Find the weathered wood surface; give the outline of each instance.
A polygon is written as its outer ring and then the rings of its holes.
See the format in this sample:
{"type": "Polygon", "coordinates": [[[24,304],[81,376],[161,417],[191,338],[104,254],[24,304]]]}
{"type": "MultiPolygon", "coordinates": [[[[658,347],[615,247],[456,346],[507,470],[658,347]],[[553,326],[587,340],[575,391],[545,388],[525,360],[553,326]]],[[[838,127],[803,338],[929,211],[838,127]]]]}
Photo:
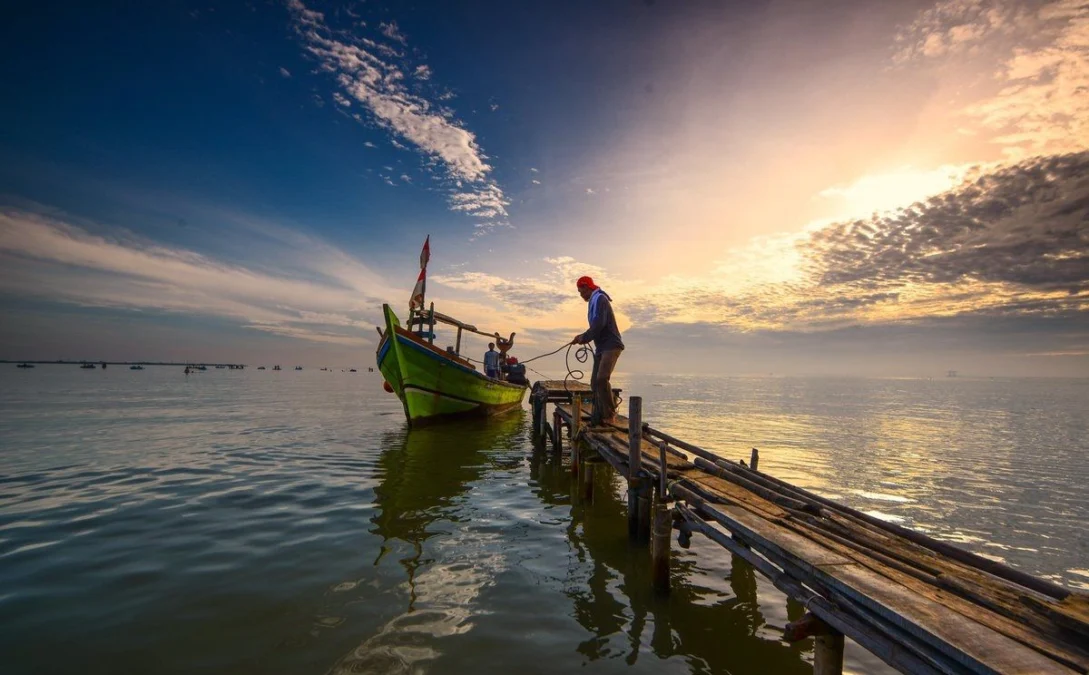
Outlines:
{"type": "MultiPolygon", "coordinates": [[[[668,441],[666,476],[671,495],[711,522],[692,528],[705,534],[719,526],[724,535],[711,538],[738,554],[745,549],[725,544],[738,539],[774,564],[762,570],[776,585],[806,595],[815,591],[826,605],[821,619],[831,619],[853,639],[875,647],[877,655],[906,673],[923,664],[936,672],[1023,673],[1089,673],[1089,595],[1062,588],[896,525],[887,524],[836,503],[643,425],[639,464],[644,478],[661,479],[659,442],[668,441]],[[677,447],[697,455],[693,463],[677,447]]],[[[589,427],[590,402],[581,404],[580,438],[623,476],[629,475],[629,442],[626,417],[609,427],[589,427]]],[[[566,423],[572,422],[573,406],[559,402],[555,410],[566,423]]],[[[679,512],[693,513],[678,505],[679,512]]]]}

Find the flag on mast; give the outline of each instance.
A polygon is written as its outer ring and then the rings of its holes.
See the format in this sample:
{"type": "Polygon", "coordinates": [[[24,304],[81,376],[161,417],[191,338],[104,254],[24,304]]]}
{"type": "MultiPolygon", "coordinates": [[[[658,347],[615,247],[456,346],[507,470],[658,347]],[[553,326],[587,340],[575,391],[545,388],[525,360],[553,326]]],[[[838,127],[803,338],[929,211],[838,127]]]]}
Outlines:
{"type": "Polygon", "coordinates": [[[430,258],[429,235],[428,235],[423,246],[420,256],[420,266],[421,270],[410,300],[410,313],[415,309],[423,310],[426,287],[426,267],[430,258]]]}
{"type": "Polygon", "coordinates": [[[410,312],[415,309],[423,309],[426,285],[426,269],[421,269],[410,300],[410,312]]]}

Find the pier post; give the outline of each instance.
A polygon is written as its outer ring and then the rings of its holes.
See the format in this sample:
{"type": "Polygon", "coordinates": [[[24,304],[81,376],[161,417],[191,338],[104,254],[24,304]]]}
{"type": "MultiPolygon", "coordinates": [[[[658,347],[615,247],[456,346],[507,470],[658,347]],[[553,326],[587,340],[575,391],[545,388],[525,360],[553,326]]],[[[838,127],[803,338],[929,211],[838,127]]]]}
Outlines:
{"type": "Polygon", "coordinates": [[[750,468],[754,471],[758,470],[759,452],[757,448],[752,448],[750,460],[750,468]]]}
{"type": "Polygon", "coordinates": [[[629,439],[628,468],[628,506],[629,538],[633,541],[640,541],[640,496],[639,475],[641,468],[641,439],[642,433],[641,410],[642,397],[634,396],[629,399],[629,427],[628,431],[629,439]]]}
{"type": "Polygon", "coordinates": [[[641,470],[641,450],[642,432],[641,407],[642,399],[638,396],[632,396],[629,400],[629,411],[628,416],[629,426],[628,431],[629,441],[628,474],[629,484],[638,478],[641,470]]]}
{"type": "Polygon", "coordinates": [[[651,538],[651,559],[653,586],[657,592],[668,593],[670,589],[670,575],[671,539],[673,518],[671,509],[662,495],[656,501],[651,538]]]}
{"type": "Polygon", "coordinates": [[[540,438],[540,423],[542,414],[541,409],[541,399],[535,390],[531,396],[532,426],[532,431],[535,439],[540,438]]]}
{"type": "Polygon", "coordinates": [[[814,637],[814,675],[842,675],[844,654],[844,635],[810,612],[806,612],[802,617],[788,623],[785,627],[783,636],[786,641],[793,643],[810,637],[814,637]]]}
{"type": "Polygon", "coordinates": [[[554,411],[553,418],[553,433],[552,435],[553,451],[558,454],[562,451],[562,419],[557,405],[557,409],[554,411]]]}
{"type": "Polygon", "coordinates": [[[572,475],[577,475],[581,468],[581,454],[578,440],[578,436],[581,426],[582,400],[580,394],[576,393],[572,395],[572,414],[570,428],[571,450],[571,471],[572,475]]]}
{"type": "Polygon", "coordinates": [[[538,437],[544,442],[547,438],[547,429],[548,421],[547,412],[547,398],[542,396],[539,402],[538,437]]]}
{"type": "Polygon", "coordinates": [[[580,496],[584,504],[591,504],[593,500],[593,488],[594,462],[590,461],[586,456],[580,457],[578,479],[580,496]]]}
{"type": "Polygon", "coordinates": [[[844,634],[830,628],[828,633],[815,636],[814,641],[814,675],[842,675],[843,671],[844,645],[844,634]]]}

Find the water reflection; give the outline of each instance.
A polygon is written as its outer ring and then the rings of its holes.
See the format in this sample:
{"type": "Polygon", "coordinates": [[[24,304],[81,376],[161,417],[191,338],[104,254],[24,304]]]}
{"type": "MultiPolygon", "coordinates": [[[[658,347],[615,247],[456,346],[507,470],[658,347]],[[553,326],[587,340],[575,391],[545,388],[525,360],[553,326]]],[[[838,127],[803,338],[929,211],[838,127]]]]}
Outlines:
{"type": "Polygon", "coordinates": [[[474,607],[482,588],[492,583],[505,564],[500,556],[479,554],[495,536],[465,527],[472,511],[466,496],[471,484],[481,479],[491,466],[490,455],[494,450],[510,446],[526,424],[521,412],[488,421],[476,420],[386,434],[378,464],[382,481],[375,489],[376,514],[372,518],[372,532],[383,540],[374,564],[377,568],[393,560],[403,569],[404,579],[401,585],[407,595],[404,610],[330,668],[333,673],[413,673],[440,655],[438,639],[463,634],[471,629],[474,607]]]}
{"type": "Polygon", "coordinates": [[[532,456],[530,470],[540,499],[555,506],[574,501],[567,536],[577,558],[564,585],[575,619],[590,635],[575,647],[585,660],[620,659],[631,666],[650,655],[657,659],[684,658],[692,672],[749,672],[810,673],[813,667],[805,660],[809,643],[787,645],[778,639],[785,621],[801,616],[802,608],[784,597],[768,585],[759,587],[761,596],[779,606],[762,606],[758,600],[758,583],[754,568],[738,559],[729,562],[730,556],[714,545],[700,548],[694,540],[693,551],[674,550],[672,592],[665,597],[652,590],[648,548],[629,545],[627,533],[626,504],[616,474],[605,468],[596,469],[593,504],[581,504],[572,494],[571,471],[539,448],[532,456]]]}

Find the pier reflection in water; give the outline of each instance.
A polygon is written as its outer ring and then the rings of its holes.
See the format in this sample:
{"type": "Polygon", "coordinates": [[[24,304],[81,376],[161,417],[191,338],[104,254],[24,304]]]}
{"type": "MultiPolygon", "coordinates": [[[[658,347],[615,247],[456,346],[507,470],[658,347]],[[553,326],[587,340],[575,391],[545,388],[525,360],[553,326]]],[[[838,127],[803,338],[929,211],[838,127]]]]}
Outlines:
{"type": "Polygon", "coordinates": [[[626,506],[616,475],[606,470],[595,471],[593,503],[583,503],[574,491],[570,469],[549,452],[538,449],[531,458],[531,474],[543,502],[558,505],[573,502],[566,536],[580,564],[571,568],[564,592],[572,600],[575,619],[590,634],[576,648],[588,661],[619,657],[632,666],[643,652],[661,659],[681,657],[697,672],[774,673],[812,673],[812,667],[806,659],[812,646],[807,642],[788,645],[779,641],[783,624],[804,614],[802,606],[787,599],[764,580],[759,581],[753,567],[694,540],[691,551],[674,551],[672,591],[666,596],[653,591],[648,549],[628,543],[626,506]],[[761,598],[777,604],[763,607],[758,600],[758,584],[761,598]]]}

